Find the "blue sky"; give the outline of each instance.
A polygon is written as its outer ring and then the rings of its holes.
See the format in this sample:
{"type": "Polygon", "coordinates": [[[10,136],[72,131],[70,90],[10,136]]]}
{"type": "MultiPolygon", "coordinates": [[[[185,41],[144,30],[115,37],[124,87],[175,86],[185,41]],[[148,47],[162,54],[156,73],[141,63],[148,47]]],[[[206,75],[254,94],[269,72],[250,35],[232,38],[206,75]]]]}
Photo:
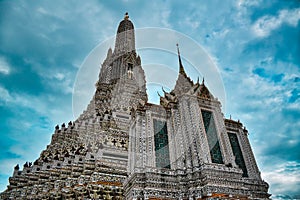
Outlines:
{"type": "MultiPolygon", "coordinates": [[[[263,0],[193,1],[104,1],[30,1],[5,1],[0,1],[0,131],[1,140],[0,161],[0,189],[4,190],[14,165],[35,160],[50,141],[55,125],[74,120],[72,112],[72,92],[77,72],[86,57],[97,45],[115,34],[117,26],[127,10],[136,28],[155,27],[172,29],[187,35],[204,48],[218,68],[222,78],[226,94],[226,116],[231,115],[233,119],[240,119],[250,132],[249,136],[262,176],[270,185],[270,192],[280,198],[289,198],[300,194],[300,155],[299,151],[300,143],[300,27],[300,3],[296,0],[263,0]]],[[[159,57],[155,62],[162,62],[159,57]]],[[[148,59],[142,57],[142,62],[148,59]]]]}

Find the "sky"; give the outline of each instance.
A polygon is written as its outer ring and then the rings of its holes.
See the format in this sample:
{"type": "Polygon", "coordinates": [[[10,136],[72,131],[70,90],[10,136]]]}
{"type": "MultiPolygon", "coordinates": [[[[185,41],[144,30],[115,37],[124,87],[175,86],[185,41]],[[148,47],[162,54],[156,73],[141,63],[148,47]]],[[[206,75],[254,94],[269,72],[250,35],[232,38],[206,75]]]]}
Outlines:
{"type": "MultiPolygon", "coordinates": [[[[110,1],[71,1],[59,0],[46,1],[18,0],[14,1],[2,0],[0,4],[0,153],[0,191],[4,190],[8,182],[8,177],[12,175],[13,167],[18,163],[22,165],[27,161],[34,161],[51,140],[55,125],[74,120],[72,104],[74,87],[80,70],[86,58],[98,45],[112,37],[116,32],[117,27],[125,12],[129,12],[129,16],[137,29],[151,27],[166,29],[185,35],[203,48],[217,68],[222,81],[225,93],[226,106],[223,110],[225,116],[242,122],[249,131],[249,138],[262,176],[270,185],[270,189],[273,199],[300,199],[300,193],[300,89],[300,0],[233,0],[219,1],[215,0],[205,1],[194,0],[188,1],[140,1],[136,0],[110,1]]],[[[170,61],[163,56],[159,56],[143,51],[141,55],[142,63],[149,67],[151,62],[173,65],[177,64],[177,60],[170,61]]],[[[186,57],[194,52],[193,48],[189,49],[184,43],[180,43],[182,55],[186,57]]],[[[214,88],[214,81],[208,78],[208,86],[214,88]]],[[[196,77],[188,73],[195,82],[196,77]]],[[[184,60],[184,65],[188,65],[188,60],[184,60]]]]}

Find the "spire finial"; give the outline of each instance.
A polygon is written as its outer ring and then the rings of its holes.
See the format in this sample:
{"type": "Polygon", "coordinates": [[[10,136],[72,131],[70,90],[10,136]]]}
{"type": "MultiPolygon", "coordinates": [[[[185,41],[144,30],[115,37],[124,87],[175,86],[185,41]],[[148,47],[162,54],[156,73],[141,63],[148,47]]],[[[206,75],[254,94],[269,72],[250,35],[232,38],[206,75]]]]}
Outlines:
{"type": "Polygon", "coordinates": [[[178,43],[176,44],[178,53],[179,65],[179,73],[185,75],[186,75],[183,67],[180,54],[179,47],[178,43]]]}
{"type": "Polygon", "coordinates": [[[204,80],[204,76],[202,82],[203,86],[205,81],[204,80]]]}
{"type": "Polygon", "coordinates": [[[178,56],[180,56],[179,45],[180,44],[176,43],[177,48],[178,56]]]}
{"type": "Polygon", "coordinates": [[[126,21],[129,17],[128,12],[126,12],[124,18],[126,21]]]}
{"type": "Polygon", "coordinates": [[[197,84],[199,84],[199,75],[197,79],[197,84]]]}

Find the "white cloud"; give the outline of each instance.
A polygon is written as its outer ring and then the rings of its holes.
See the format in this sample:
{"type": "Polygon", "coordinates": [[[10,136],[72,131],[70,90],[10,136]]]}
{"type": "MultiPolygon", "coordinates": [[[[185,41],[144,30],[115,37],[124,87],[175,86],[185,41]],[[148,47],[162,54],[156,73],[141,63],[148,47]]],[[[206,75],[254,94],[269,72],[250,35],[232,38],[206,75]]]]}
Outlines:
{"type": "Polygon", "coordinates": [[[275,166],[274,167],[273,165],[271,170],[270,168],[268,172],[262,172],[262,177],[268,181],[273,192],[277,194],[281,194],[285,193],[285,195],[287,191],[291,193],[295,193],[299,192],[298,188],[300,185],[300,176],[299,172],[300,164],[296,162],[292,161],[294,162],[289,162],[275,166]]]}
{"type": "Polygon", "coordinates": [[[245,6],[257,6],[263,1],[259,0],[238,0],[237,3],[238,7],[245,6]]]}
{"type": "Polygon", "coordinates": [[[136,28],[147,27],[158,27],[158,26],[166,28],[172,28],[170,17],[172,10],[170,7],[170,1],[159,2],[157,1],[146,1],[142,3],[144,7],[148,9],[146,10],[151,10],[151,12],[144,12],[143,9],[137,8],[139,11],[134,12],[131,16],[130,12],[129,15],[133,21],[134,24],[136,28]]]}
{"type": "Polygon", "coordinates": [[[71,94],[73,91],[73,79],[75,79],[71,77],[75,75],[69,72],[65,73],[61,73],[59,72],[57,73],[53,73],[53,75],[44,77],[45,79],[46,77],[46,83],[51,87],[56,90],[60,90],[61,91],[65,94],[71,94]],[[50,82],[49,80],[50,78],[50,82]],[[52,81],[53,80],[55,81],[52,81]]]}
{"type": "Polygon", "coordinates": [[[0,85],[0,95],[1,93],[0,97],[0,101],[3,100],[1,101],[8,102],[12,100],[12,98],[9,93],[9,91],[5,89],[5,88],[0,85]]]}
{"type": "Polygon", "coordinates": [[[42,79],[44,84],[48,87],[50,87],[57,91],[60,91],[65,94],[71,94],[73,90],[73,81],[75,77],[75,75],[72,71],[68,71],[64,68],[56,67],[51,67],[47,68],[43,65],[35,60],[31,59],[25,59],[26,63],[31,65],[31,66],[42,79]]]}
{"type": "Polygon", "coordinates": [[[169,18],[171,11],[167,9],[166,9],[162,11],[161,16],[161,20],[162,24],[166,27],[170,27],[171,26],[169,22],[169,18]]]}
{"type": "Polygon", "coordinates": [[[11,69],[10,65],[9,65],[4,57],[0,57],[0,73],[7,75],[10,73],[11,69]]]}
{"type": "Polygon", "coordinates": [[[39,113],[46,113],[47,107],[45,103],[43,101],[41,97],[30,96],[30,95],[25,94],[11,93],[7,93],[9,98],[7,98],[7,103],[8,103],[20,106],[34,110],[39,113]]]}
{"type": "Polygon", "coordinates": [[[163,25],[162,26],[166,27],[171,28],[171,25],[169,19],[171,12],[170,6],[170,2],[168,1],[167,1],[163,3],[155,3],[151,2],[150,4],[146,3],[149,4],[146,6],[150,6],[154,9],[152,10],[156,10],[156,12],[154,14],[153,12],[147,13],[152,15],[151,20],[155,20],[154,21],[159,23],[163,25]]]}
{"type": "Polygon", "coordinates": [[[184,25],[190,27],[194,30],[198,28],[200,24],[200,21],[196,19],[193,19],[189,16],[183,19],[185,20],[183,21],[179,24],[184,25]]]}
{"type": "Polygon", "coordinates": [[[259,37],[266,37],[274,30],[278,28],[283,24],[286,23],[290,25],[291,26],[296,26],[300,18],[300,8],[292,10],[281,10],[277,16],[274,16],[266,15],[260,18],[256,21],[252,27],[252,31],[253,30],[255,35],[259,37]]]}
{"type": "Polygon", "coordinates": [[[12,175],[13,168],[11,167],[16,165],[16,163],[21,163],[22,161],[22,159],[16,158],[10,158],[12,159],[7,159],[1,160],[0,170],[1,172],[2,173],[6,175],[12,175]]]}
{"type": "Polygon", "coordinates": [[[61,81],[62,80],[65,78],[64,74],[60,73],[56,73],[54,76],[56,79],[61,81]]]}
{"type": "Polygon", "coordinates": [[[49,109],[48,103],[50,98],[47,96],[35,96],[29,95],[25,93],[21,93],[11,92],[2,86],[0,84],[0,103],[4,103],[8,106],[19,107],[23,107],[31,109],[41,114],[45,114],[49,113],[48,107],[49,109]]]}

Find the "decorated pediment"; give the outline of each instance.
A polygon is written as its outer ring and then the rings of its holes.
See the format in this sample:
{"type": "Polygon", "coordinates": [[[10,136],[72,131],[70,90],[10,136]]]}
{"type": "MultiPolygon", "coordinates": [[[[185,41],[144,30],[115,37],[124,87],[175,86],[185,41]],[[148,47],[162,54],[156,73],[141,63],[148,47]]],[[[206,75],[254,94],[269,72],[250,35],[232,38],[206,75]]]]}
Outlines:
{"type": "Polygon", "coordinates": [[[199,82],[199,78],[197,82],[197,83],[193,85],[191,89],[189,90],[188,94],[197,96],[198,97],[208,99],[212,99],[214,98],[210,91],[209,90],[206,86],[204,82],[204,78],[201,84],[199,82]]]}
{"type": "Polygon", "coordinates": [[[158,93],[159,97],[160,95],[160,104],[165,107],[172,107],[172,105],[176,104],[178,100],[177,97],[173,91],[172,91],[169,93],[167,92],[162,88],[164,95],[165,96],[161,96],[159,92],[158,93]]]}

